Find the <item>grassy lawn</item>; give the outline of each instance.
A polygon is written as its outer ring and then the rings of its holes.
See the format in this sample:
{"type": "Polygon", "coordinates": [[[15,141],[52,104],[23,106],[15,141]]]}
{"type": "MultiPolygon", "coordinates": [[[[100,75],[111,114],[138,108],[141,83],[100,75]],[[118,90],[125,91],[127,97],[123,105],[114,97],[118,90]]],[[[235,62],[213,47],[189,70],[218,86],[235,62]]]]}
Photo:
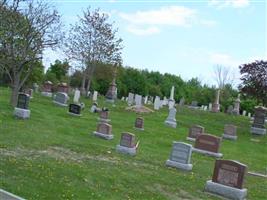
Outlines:
{"type": "MultiPolygon", "coordinates": [[[[92,132],[96,130],[98,115],[89,112],[92,100],[82,99],[86,106],[81,117],[74,117],[67,114],[67,109],[53,105],[51,98],[45,97],[35,94],[30,103],[31,117],[27,120],[18,120],[13,117],[13,109],[8,103],[10,90],[0,87],[0,188],[4,189],[27,199],[172,199],[219,199],[203,192],[205,182],[211,178],[213,171],[215,158],[193,153],[192,157],[193,171],[185,172],[165,167],[165,162],[170,154],[173,141],[186,141],[189,127],[193,124],[198,124],[205,127],[206,132],[221,137],[225,123],[234,123],[238,128],[238,141],[223,140],[220,151],[224,154],[223,158],[236,160],[247,165],[250,171],[266,174],[267,160],[267,136],[256,137],[251,135],[249,131],[250,123],[247,117],[226,115],[222,113],[217,114],[201,111],[191,110],[184,108],[177,111],[177,128],[173,129],[165,126],[164,121],[168,114],[167,107],[151,114],[144,114],[145,124],[145,131],[138,131],[133,129],[136,113],[125,111],[126,103],[118,101],[115,108],[103,101],[99,101],[99,106],[105,106],[109,108],[114,139],[110,141],[103,140],[92,135],[92,132]],[[115,146],[119,144],[120,136],[124,130],[136,134],[140,142],[136,157],[132,157],[120,154],[115,151],[115,146]]],[[[244,187],[248,189],[248,199],[266,199],[267,193],[267,179],[246,175],[244,187]]]]}

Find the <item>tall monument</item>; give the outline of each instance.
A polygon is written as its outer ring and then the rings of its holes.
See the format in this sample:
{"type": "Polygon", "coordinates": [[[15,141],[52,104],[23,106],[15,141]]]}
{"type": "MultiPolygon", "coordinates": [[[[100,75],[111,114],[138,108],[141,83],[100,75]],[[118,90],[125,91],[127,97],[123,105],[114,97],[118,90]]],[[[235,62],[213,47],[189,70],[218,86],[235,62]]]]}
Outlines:
{"type": "Polygon", "coordinates": [[[212,105],[212,112],[219,112],[220,110],[219,98],[220,96],[220,89],[218,89],[216,95],[215,101],[212,105]]]}
{"type": "Polygon", "coordinates": [[[114,102],[117,98],[117,88],[116,84],[117,70],[117,64],[115,64],[114,69],[113,75],[113,79],[109,86],[109,88],[106,94],[106,101],[111,103],[115,103],[114,102]]]}
{"type": "Polygon", "coordinates": [[[241,103],[240,98],[240,94],[238,94],[238,96],[234,103],[234,108],[232,112],[234,115],[239,115],[240,111],[240,101],[241,103]]]}

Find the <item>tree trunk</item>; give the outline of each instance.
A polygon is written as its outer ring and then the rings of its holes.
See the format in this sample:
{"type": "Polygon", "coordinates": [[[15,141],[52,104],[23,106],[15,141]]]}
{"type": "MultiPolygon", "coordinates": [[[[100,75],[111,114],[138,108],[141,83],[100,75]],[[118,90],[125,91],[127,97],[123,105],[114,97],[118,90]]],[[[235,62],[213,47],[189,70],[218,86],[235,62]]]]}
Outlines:
{"type": "Polygon", "coordinates": [[[87,95],[85,89],[86,75],[84,72],[82,79],[81,92],[82,95],[85,96],[87,95]]]}
{"type": "Polygon", "coordinates": [[[87,86],[86,90],[87,94],[89,90],[90,90],[91,82],[91,77],[89,77],[87,82],[87,86]]]}
{"type": "Polygon", "coordinates": [[[12,84],[12,90],[10,98],[10,103],[14,108],[17,104],[18,94],[20,89],[19,86],[19,77],[16,77],[15,75],[14,80],[12,84]]]}

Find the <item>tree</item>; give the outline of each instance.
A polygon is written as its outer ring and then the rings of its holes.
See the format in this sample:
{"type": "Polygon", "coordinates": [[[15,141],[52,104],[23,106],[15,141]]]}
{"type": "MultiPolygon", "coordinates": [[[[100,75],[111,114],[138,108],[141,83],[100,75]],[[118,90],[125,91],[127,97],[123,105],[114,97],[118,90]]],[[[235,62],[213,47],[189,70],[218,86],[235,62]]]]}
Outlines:
{"type": "Polygon", "coordinates": [[[243,93],[256,99],[258,104],[261,103],[266,106],[267,104],[267,61],[260,60],[262,61],[256,61],[251,63],[245,64],[239,66],[241,77],[242,78],[240,78],[242,82],[239,86],[239,88],[243,93]]]}
{"type": "Polygon", "coordinates": [[[218,88],[222,89],[224,88],[226,84],[231,84],[231,85],[233,84],[234,76],[231,74],[233,74],[230,69],[231,68],[220,65],[215,65],[213,69],[214,77],[218,85],[218,88]]]}
{"type": "Polygon", "coordinates": [[[99,9],[91,11],[89,7],[84,13],[83,11],[83,17],[79,17],[79,22],[74,25],[71,25],[71,28],[65,44],[65,52],[70,59],[73,59],[78,62],[84,67],[82,69],[83,73],[82,90],[84,94],[85,88],[85,81],[88,77],[87,89],[86,87],[87,92],[90,88],[90,85],[95,68],[98,63],[114,63],[121,64],[121,52],[122,46],[121,47],[122,39],[116,37],[117,29],[113,29],[113,24],[108,22],[108,15],[101,13],[99,9]]]}
{"type": "Polygon", "coordinates": [[[66,81],[66,76],[68,75],[68,71],[70,67],[69,63],[65,60],[62,62],[59,60],[55,60],[55,63],[50,65],[50,66],[46,73],[48,78],[50,76],[52,76],[49,74],[55,74],[55,75],[57,82],[61,82],[66,81]]]}
{"type": "Polygon", "coordinates": [[[5,0],[7,1],[0,0],[0,68],[3,69],[10,79],[12,92],[10,99],[10,103],[14,106],[16,105],[19,90],[21,89],[29,77],[35,65],[33,64],[42,59],[42,53],[45,48],[54,47],[58,44],[61,38],[60,29],[60,17],[57,11],[51,8],[48,4],[41,1],[33,0],[5,0]]]}

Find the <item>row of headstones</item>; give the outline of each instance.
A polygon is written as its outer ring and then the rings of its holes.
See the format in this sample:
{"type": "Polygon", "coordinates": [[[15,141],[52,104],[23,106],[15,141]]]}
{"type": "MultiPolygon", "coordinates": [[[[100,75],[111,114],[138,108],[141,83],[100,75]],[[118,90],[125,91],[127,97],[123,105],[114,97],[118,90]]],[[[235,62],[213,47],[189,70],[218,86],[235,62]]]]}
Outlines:
{"type": "MultiPolygon", "coordinates": [[[[112,133],[112,128],[111,121],[108,116],[109,116],[109,112],[107,111],[101,111],[99,117],[97,126],[97,130],[93,132],[93,135],[108,140],[114,139],[114,135],[112,133]]],[[[121,135],[120,145],[119,143],[116,147],[116,151],[123,153],[132,155],[136,155],[136,151],[138,147],[139,142],[137,142],[136,137],[133,133],[125,132],[124,131],[121,135]]],[[[135,129],[143,131],[144,129],[144,119],[141,117],[137,117],[135,121],[134,127],[135,129]]]]}

